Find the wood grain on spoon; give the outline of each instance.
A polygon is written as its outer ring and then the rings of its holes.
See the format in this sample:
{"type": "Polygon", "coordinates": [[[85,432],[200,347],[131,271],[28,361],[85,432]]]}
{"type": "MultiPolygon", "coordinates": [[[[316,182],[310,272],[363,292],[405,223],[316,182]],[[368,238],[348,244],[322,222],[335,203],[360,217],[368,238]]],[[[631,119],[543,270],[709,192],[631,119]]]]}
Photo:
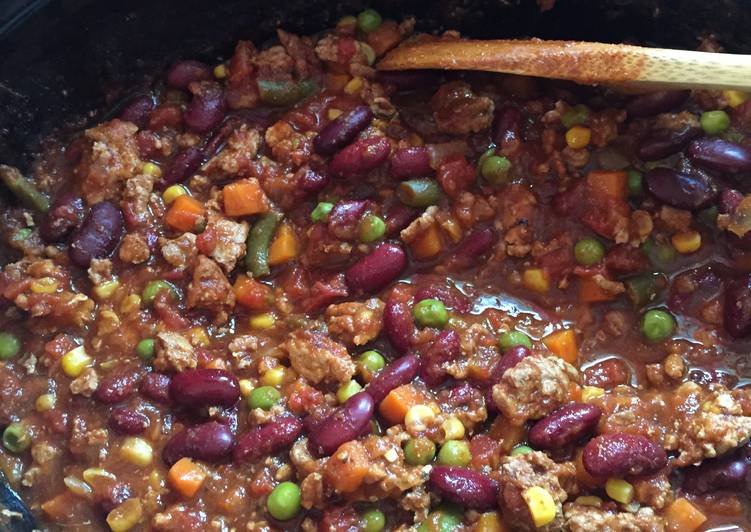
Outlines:
{"type": "Polygon", "coordinates": [[[388,53],[376,66],[382,70],[437,69],[456,70],[480,70],[576,81],[580,83],[618,85],[647,89],[668,88],[701,88],[751,90],[751,55],[726,54],[598,43],[565,41],[521,40],[436,40],[408,42],[388,53]]]}

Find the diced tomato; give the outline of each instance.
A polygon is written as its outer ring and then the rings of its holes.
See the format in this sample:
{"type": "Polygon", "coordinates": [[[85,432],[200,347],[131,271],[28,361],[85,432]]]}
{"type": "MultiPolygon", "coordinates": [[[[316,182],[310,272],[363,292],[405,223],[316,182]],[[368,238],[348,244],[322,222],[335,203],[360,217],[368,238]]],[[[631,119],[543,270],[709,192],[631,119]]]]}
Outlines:
{"type": "Polygon", "coordinates": [[[216,247],[216,234],[212,226],[210,226],[196,237],[196,246],[199,252],[205,255],[210,255],[216,247]]]}
{"type": "Polygon", "coordinates": [[[475,168],[467,160],[464,156],[457,156],[443,162],[438,169],[436,177],[438,181],[447,195],[452,198],[456,197],[475,181],[476,175],[475,168]]]}
{"type": "Polygon", "coordinates": [[[348,290],[345,283],[343,274],[338,274],[325,279],[316,281],[311,288],[308,300],[304,302],[303,309],[307,312],[312,312],[320,309],[334,302],[335,301],[348,295],[348,290]]]}
{"type": "Polygon", "coordinates": [[[274,298],[270,287],[256,280],[243,275],[239,275],[233,287],[237,303],[250,310],[261,311],[267,310],[273,302],[274,298]]]}

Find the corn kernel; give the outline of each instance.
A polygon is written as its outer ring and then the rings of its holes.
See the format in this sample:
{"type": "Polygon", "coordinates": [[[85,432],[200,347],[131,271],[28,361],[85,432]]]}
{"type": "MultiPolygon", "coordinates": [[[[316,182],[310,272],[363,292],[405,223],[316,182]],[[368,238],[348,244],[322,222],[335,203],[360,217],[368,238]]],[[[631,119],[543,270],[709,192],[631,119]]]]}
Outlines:
{"type": "Polygon", "coordinates": [[[83,479],[88,483],[91,484],[98,478],[106,478],[112,480],[116,480],[116,476],[102,468],[88,468],[82,472],[83,479]]]}
{"type": "Polygon", "coordinates": [[[269,386],[277,386],[281,385],[284,380],[285,375],[285,371],[284,367],[279,366],[268,370],[262,375],[260,380],[262,385],[269,386]]]}
{"type": "Polygon", "coordinates": [[[191,343],[195,346],[202,347],[206,347],[210,344],[210,340],[206,330],[202,327],[197,327],[190,328],[189,334],[189,338],[191,343]]]}
{"type": "Polygon", "coordinates": [[[547,292],[550,288],[550,281],[548,275],[543,269],[537,268],[529,268],[524,271],[522,277],[522,283],[525,288],[541,293],[547,292]]]}
{"type": "Polygon", "coordinates": [[[106,518],[106,520],[112,532],[126,532],[136,526],[141,520],[143,516],[143,508],[139,498],[130,498],[109,512],[106,518]]]}
{"type": "Polygon", "coordinates": [[[169,186],[163,193],[163,199],[165,203],[169,205],[173,202],[179,197],[188,193],[188,190],[182,185],[177,184],[169,186]]]}
{"type": "Polygon", "coordinates": [[[602,505],[602,499],[596,496],[580,496],[576,498],[575,503],[585,506],[589,506],[598,507],[602,505]]]}
{"type": "Polygon", "coordinates": [[[373,48],[368,44],[364,42],[358,41],[358,46],[360,50],[366,58],[368,65],[373,65],[376,60],[376,54],[373,48]]]}
{"type": "Polygon", "coordinates": [[[216,79],[223,79],[227,77],[228,73],[228,70],[225,64],[219,64],[213,69],[213,73],[216,79]]]}
{"type": "Polygon", "coordinates": [[[42,394],[38,396],[35,402],[35,407],[38,412],[45,412],[50,410],[55,407],[56,403],[56,394],[46,393],[48,394],[42,394]]]}
{"type": "Polygon", "coordinates": [[[632,485],[626,481],[621,479],[612,478],[607,480],[605,486],[605,490],[608,496],[612,499],[623,504],[628,504],[633,500],[634,494],[634,489],[632,485]]]}
{"type": "Polygon", "coordinates": [[[567,146],[573,149],[581,149],[586,147],[589,145],[591,137],[591,131],[589,128],[581,126],[574,126],[567,131],[565,135],[567,146]]]}
{"type": "Polygon", "coordinates": [[[75,378],[79,376],[86,367],[90,366],[93,360],[87,353],[84,346],[82,345],[69,351],[62,357],[61,361],[62,369],[67,376],[71,378],[75,378]]]}
{"type": "Polygon", "coordinates": [[[528,507],[534,523],[537,528],[543,527],[554,520],[557,513],[557,506],[551,494],[544,488],[537,486],[533,486],[524,491],[522,496],[528,507]]]}
{"type": "Polygon", "coordinates": [[[273,313],[264,313],[250,317],[249,321],[249,325],[251,329],[260,329],[258,330],[269,329],[275,325],[276,317],[273,313]]]}
{"type": "Polygon", "coordinates": [[[104,300],[110,298],[115,292],[120,285],[119,279],[112,279],[114,280],[107,281],[99,285],[95,286],[93,290],[96,296],[100,299],[104,300]]]}
{"type": "Polygon", "coordinates": [[[362,77],[355,77],[347,83],[344,88],[344,92],[351,95],[354,95],[359,93],[363,87],[364,83],[362,77]]]}
{"type": "Polygon", "coordinates": [[[443,422],[442,427],[444,431],[446,441],[447,440],[460,440],[464,438],[465,432],[465,428],[461,421],[455,416],[450,416],[443,422]]]}
{"type": "Polygon", "coordinates": [[[594,386],[584,386],[582,389],[582,401],[587,402],[598,397],[601,397],[606,391],[602,388],[594,386]]]}
{"type": "Polygon", "coordinates": [[[405,426],[408,432],[415,433],[425,431],[435,419],[435,413],[428,405],[415,405],[408,410],[405,416],[405,426]]]}
{"type": "Polygon", "coordinates": [[[32,292],[38,294],[48,294],[56,292],[59,285],[58,281],[53,278],[49,277],[44,277],[33,281],[30,286],[32,292]]]}
{"type": "Polygon", "coordinates": [[[125,439],[120,449],[120,455],[126,460],[137,466],[144,467],[148,465],[152,462],[153,452],[152,446],[144,439],[137,437],[130,437],[125,439]]]}
{"type": "Polygon", "coordinates": [[[740,105],[745,102],[749,98],[748,93],[736,90],[724,90],[723,95],[728,104],[732,107],[736,107],[740,105]]]}
{"type": "Polygon", "coordinates": [[[490,512],[481,514],[477,522],[477,526],[474,530],[477,532],[503,532],[504,528],[501,523],[501,521],[497,512],[490,512]]]}
{"type": "Polygon", "coordinates": [[[702,241],[700,232],[695,231],[688,231],[674,234],[671,239],[673,245],[678,252],[684,254],[692,253],[698,250],[701,246],[702,241]]]}
{"type": "Polygon", "coordinates": [[[248,379],[240,379],[239,382],[240,391],[242,396],[245,397],[249,396],[254,388],[253,383],[248,379]]]}
{"type": "Polygon", "coordinates": [[[149,475],[148,481],[150,486],[153,490],[157,491],[165,486],[165,482],[162,474],[158,470],[154,469],[149,475]]]}
{"type": "Polygon", "coordinates": [[[120,306],[121,313],[126,314],[131,314],[136,312],[140,309],[141,301],[141,297],[137,294],[130,294],[124,298],[120,306]]]}
{"type": "Polygon", "coordinates": [[[463,234],[461,226],[458,223],[454,218],[449,218],[445,220],[440,222],[441,227],[448,235],[454,243],[458,243],[461,239],[463,234]]]}
{"type": "Polygon", "coordinates": [[[327,112],[327,117],[329,120],[333,120],[343,114],[343,113],[344,112],[339,109],[334,108],[330,108],[327,112]]]}
{"type": "Polygon", "coordinates": [[[162,173],[160,167],[156,164],[152,162],[145,162],[141,169],[142,173],[156,177],[160,177],[162,173]]]}

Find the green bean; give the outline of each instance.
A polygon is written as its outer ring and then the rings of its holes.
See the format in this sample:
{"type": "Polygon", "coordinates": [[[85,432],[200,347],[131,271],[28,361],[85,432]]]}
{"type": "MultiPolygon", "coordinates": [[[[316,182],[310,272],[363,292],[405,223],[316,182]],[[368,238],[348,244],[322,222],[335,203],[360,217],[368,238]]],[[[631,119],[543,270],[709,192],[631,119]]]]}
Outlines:
{"type": "Polygon", "coordinates": [[[626,295],[635,306],[640,307],[645,305],[657,299],[661,292],[667,284],[664,275],[655,273],[647,273],[630,278],[624,281],[626,291],[626,295]]]}
{"type": "Polygon", "coordinates": [[[41,192],[36,188],[34,184],[21,174],[19,170],[13,167],[5,165],[0,165],[0,179],[17,198],[27,207],[32,208],[41,212],[48,212],[50,205],[49,199],[41,192]]]}
{"type": "Polygon", "coordinates": [[[316,88],[316,83],[310,79],[306,79],[298,82],[284,81],[262,80],[257,81],[260,99],[265,104],[277,106],[287,106],[292,105],[303,99],[314,92],[316,88]]]}
{"type": "Polygon", "coordinates": [[[441,192],[438,183],[434,180],[426,178],[421,178],[402,182],[398,187],[397,194],[400,200],[405,204],[412,207],[426,207],[437,204],[441,198],[441,192]]]}
{"type": "Polygon", "coordinates": [[[268,260],[269,247],[276,228],[283,216],[281,212],[271,211],[258,219],[254,224],[250,231],[247,242],[247,250],[245,260],[246,269],[251,273],[254,278],[270,274],[270,270],[268,260]]]}

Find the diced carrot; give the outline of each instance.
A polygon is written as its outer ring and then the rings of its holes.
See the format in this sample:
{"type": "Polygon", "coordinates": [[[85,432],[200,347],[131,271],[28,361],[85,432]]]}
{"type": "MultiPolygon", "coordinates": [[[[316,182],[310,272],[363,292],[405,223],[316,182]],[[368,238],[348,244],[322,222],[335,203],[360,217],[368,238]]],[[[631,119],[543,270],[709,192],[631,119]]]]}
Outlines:
{"type": "Polygon", "coordinates": [[[193,462],[190,458],[184,457],[173,464],[169,470],[168,475],[168,479],[173,488],[185,497],[193,497],[201,487],[207,475],[203,467],[193,462]]]}
{"type": "Polygon", "coordinates": [[[432,224],[425,230],[421,233],[410,243],[410,247],[414,256],[419,259],[426,259],[437,255],[443,248],[442,238],[436,224],[432,224]]]}
{"type": "Polygon", "coordinates": [[[260,185],[259,181],[253,177],[246,179],[241,179],[225,186],[222,191],[223,195],[224,209],[225,213],[229,216],[244,216],[267,212],[270,208],[269,200],[260,185]]]}
{"type": "Polygon", "coordinates": [[[587,488],[594,488],[602,484],[605,481],[599,481],[587,472],[583,465],[582,457],[583,453],[581,448],[575,453],[574,462],[576,470],[576,477],[578,483],[587,488]]]}
{"type": "Polygon", "coordinates": [[[626,197],[627,191],[626,187],[627,181],[627,173],[624,171],[613,171],[599,170],[590,172],[587,176],[587,183],[591,189],[609,196],[622,199],[626,197]]]}
{"type": "Polygon", "coordinates": [[[506,455],[518,444],[526,440],[527,430],[525,426],[519,426],[511,424],[508,419],[499,414],[491,425],[487,435],[500,442],[501,448],[506,455]]]}
{"type": "Polygon", "coordinates": [[[81,499],[76,497],[72,492],[66,490],[62,494],[58,495],[53,498],[48,500],[41,504],[41,508],[48,518],[53,522],[63,523],[70,520],[74,516],[77,509],[77,500],[80,501],[81,499]]]}
{"type": "Polygon", "coordinates": [[[614,300],[616,296],[605,290],[591,277],[581,277],[579,280],[579,302],[584,303],[591,303],[614,300]]]}
{"type": "Polygon", "coordinates": [[[324,467],[323,474],[326,483],[338,491],[344,493],[352,492],[358,489],[369,472],[372,466],[370,456],[362,443],[356,440],[342,444],[326,463],[324,467]]]}
{"type": "Polygon", "coordinates": [[[165,217],[165,221],[170,227],[179,231],[188,232],[199,231],[205,223],[204,206],[191,196],[184,194],[176,198],[171,205],[165,217]]]}
{"type": "Polygon", "coordinates": [[[288,223],[283,223],[279,228],[269,248],[268,264],[273,266],[285,263],[296,257],[298,252],[298,243],[297,238],[293,229],[288,223]]]}
{"type": "Polygon", "coordinates": [[[382,56],[386,52],[397,45],[401,39],[398,24],[394,21],[388,20],[383,22],[380,26],[373,31],[367,34],[367,42],[373,49],[378,57],[382,56]]]}
{"type": "Polygon", "coordinates": [[[576,363],[578,352],[575,332],[571,329],[567,329],[554,332],[542,339],[543,344],[553,353],[567,362],[572,364],[576,363]]]}
{"type": "Polygon", "coordinates": [[[574,402],[581,402],[582,396],[582,387],[578,383],[572,382],[569,385],[569,399],[574,402]]]}
{"type": "Polygon", "coordinates": [[[270,287],[262,283],[243,274],[239,274],[233,288],[237,302],[244,307],[251,310],[262,311],[268,310],[273,302],[274,298],[270,287]]]}
{"type": "Polygon", "coordinates": [[[664,516],[666,524],[666,530],[673,532],[691,532],[698,529],[708,518],[695,506],[685,498],[678,498],[671,503],[666,510],[664,516]]]}
{"type": "Polygon", "coordinates": [[[384,418],[391,424],[395,424],[402,423],[408,410],[413,406],[426,403],[427,399],[422,391],[410,384],[406,384],[398,387],[393,390],[384,398],[379,407],[379,411],[384,418]]]}
{"type": "Polygon", "coordinates": [[[326,88],[334,92],[341,92],[344,88],[344,86],[349,82],[350,76],[346,74],[327,74],[325,80],[326,88]]]}

